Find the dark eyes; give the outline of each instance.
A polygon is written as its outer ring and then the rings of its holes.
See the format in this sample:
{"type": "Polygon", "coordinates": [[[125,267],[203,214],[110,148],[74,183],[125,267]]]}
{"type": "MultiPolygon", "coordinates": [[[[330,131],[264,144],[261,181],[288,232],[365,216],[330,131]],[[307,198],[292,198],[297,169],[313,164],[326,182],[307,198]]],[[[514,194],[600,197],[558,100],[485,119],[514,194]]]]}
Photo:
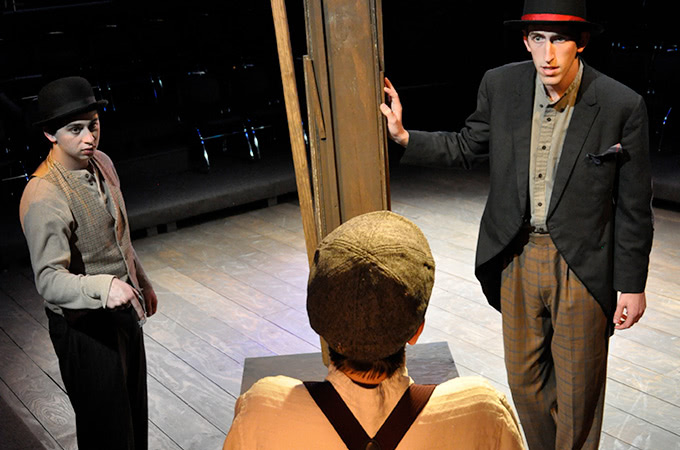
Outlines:
{"type": "MultiPolygon", "coordinates": [[[[85,128],[81,126],[73,126],[68,129],[68,131],[74,135],[79,135],[82,131],[85,128]]],[[[98,128],[98,122],[96,121],[89,124],[88,129],[92,132],[96,131],[98,128]]]]}

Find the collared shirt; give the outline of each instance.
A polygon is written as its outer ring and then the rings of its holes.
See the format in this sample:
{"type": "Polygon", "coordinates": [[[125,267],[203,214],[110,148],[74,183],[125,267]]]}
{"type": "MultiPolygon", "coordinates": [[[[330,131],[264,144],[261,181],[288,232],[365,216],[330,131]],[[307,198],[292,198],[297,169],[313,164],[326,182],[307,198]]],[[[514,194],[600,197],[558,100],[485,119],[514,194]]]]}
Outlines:
{"type": "MultiPolygon", "coordinates": [[[[492,450],[524,448],[516,418],[504,395],[496,390],[481,377],[458,377],[437,386],[426,406],[398,445],[397,449],[466,449],[475,448],[492,450]]],[[[235,417],[224,445],[224,449],[284,449],[289,450],[314,448],[333,449],[347,449],[340,437],[314,401],[300,380],[283,376],[262,378],[238,399],[235,409],[235,417]]],[[[331,364],[327,378],[369,436],[374,436],[408,387],[413,381],[408,375],[405,367],[372,389],[363,388],[355,383],[331,364]]]]}
{"type": "Polygon", "coordinates": [[[547,232],[546,221],[554,184],[556,171],[580,86],[583,72],[583,63],[579,61],[579,69],[575,78],[562,97],[556,101],[552,100],[547,93],[545,87],[537,74],[536,78],[532,125],[529,175],[529,185],[531,224],[538,231],[547,232]]]}
{"type": "Polygon", "coordinates": [[[111,283],[114,277],[137,286],[141,276],[147,282],[130,241],[127,217],[117,175],[110,159],[98,150],[89,169],[67,170],[49,156],[25,188],[20,205],[20,218],[29,248],[38,291],[46,301],[46,306],[56,313],[63,314],[62,307],[71,310],[105,308],[111,283]]]}

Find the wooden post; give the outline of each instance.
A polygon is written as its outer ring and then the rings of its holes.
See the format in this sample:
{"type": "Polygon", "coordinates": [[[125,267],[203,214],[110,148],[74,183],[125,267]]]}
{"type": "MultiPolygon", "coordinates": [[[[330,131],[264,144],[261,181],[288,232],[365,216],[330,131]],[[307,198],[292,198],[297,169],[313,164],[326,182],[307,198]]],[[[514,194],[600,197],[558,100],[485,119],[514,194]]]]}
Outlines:
{"type": "MultiPolygon", "coordinates": [[[[381,0],[305,0],[305,12],[308,52],[304,59],[304,71],[315,206],[312,200],[288,27],[284,0],[271,0],[282,76],[289,129],[308,256],[310,264],[318,241],[342,223],[355,216],[368,212],[390,208],[386,131],[379,106],[383,99],[383,68],[381,0]]],[[[321,338],[323,362],[329,364],[327,343],[321,338]]]]}
{"type": "Polygon", "coordinates": [[[283,88],[296,180],[298,195],[300,206],[307,253],[310,266],[318,243],[318,238],[314,218],[314,211],[310,185],[308,165],[299,103],[289,33],[287,15],[284,0],[271,0],[271,4],[278,50],[280,69],[282,77],[283,88]]]}
{"type": "Polygon", "coordinates": [[[308,54],[305,58],[305,82],[307,94],[309,137],[312,167],[319,233],[321,239],[339,225],[353,217],[370,211],[390,209],[386,130],[379,106],[384,97],[384,83],[381,0],[305,0],[305,16],[308,54]]]}

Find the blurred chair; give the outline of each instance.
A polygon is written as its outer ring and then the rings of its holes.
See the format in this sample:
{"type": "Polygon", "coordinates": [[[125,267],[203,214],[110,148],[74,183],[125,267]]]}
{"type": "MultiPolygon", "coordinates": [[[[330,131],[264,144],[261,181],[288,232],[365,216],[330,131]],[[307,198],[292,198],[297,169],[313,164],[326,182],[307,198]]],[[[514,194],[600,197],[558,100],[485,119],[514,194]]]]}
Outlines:
{"type": "Polygon", "coordinates": [[[10,97],[4,92],[0,91],[0,198],[4,206],[15,210],[25,186],[34,167],[30,167],[31,161],[31,153],[26,140],[27,135],[24,114],[20,104],[10,97]]]}
{"type": "Polygon", "coordinates": [[[174,95],[170,95],[164,79],[157,75],[139,70],[124,74],[119,74],[91,80],[95,95],[109,101],[102,114],[105,130],[102,136],[101,148],[115,160],[132,159],[164,152],[179,145],[182,138],[177,126],[177,110],[174,95]]]}
{"type": "Polygon", "coordinates": [[[680,120],[676,117],[678,112],[673,109],[680,109],[679,98],[676,85],[680,72],[680,46],[676,44],[660,44],[654,47],[652,79],[654,92],[657,101],[652,104],[652,109],[659,111],[653,118],[653,122],[650,127],[655,134],[657,143],[656,150],[665,153],[680,153],[680,131],[679,126],[680,120]]]}
{"type": "Polygon", "coordinates": [[[241,148],[245,150],[245,156],[250,160],[258,160],[260,156],[258,147],[251,142],[249,132],[241,117],[232,110],[228,101],[228,96],[218,78],[204,70],[196,70],[188,73],[178,81],[178,100],[179,122],[185,125],[194,138],[194,142],[201,154],[205,170],[209,170],[211,165],[209,147],[209,142],[213,141],[221,143],[221,152],[239,155],[244,154],[241,148]],[[243,138],[231,143],[229,138],[234,136],[243,138]],[[232,144],[235,151],[231,151],[232,144]]]}
{"type": "Polygon", "coordinates": [[[282,90],[279,71],[277,67],[251,62],[242,62],[232,67],[232,75],[230,79],[230,86],[234,107],[243,118],[253,145],[259,154],[265,136],[270,141],[275,141],[281,136],[288,136],[286,111],[284,102],[282,98],[282,90]]]}

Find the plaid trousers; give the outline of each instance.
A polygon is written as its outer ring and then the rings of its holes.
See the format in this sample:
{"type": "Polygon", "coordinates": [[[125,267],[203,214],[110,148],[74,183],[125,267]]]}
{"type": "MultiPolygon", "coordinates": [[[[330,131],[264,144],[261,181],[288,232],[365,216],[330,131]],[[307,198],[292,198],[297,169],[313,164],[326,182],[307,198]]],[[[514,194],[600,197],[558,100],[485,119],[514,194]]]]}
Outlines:
{"type": "Polygon", "coordinates": [[[505,361],[511,392],[529,448],[533,450],[597,449],[599,444],[604,402],[608,345],[607,320],[600,306],[564,261],[548,234],[530,234],[517,244],[517,250],[502,274],[501,294],[505,361]]]}

